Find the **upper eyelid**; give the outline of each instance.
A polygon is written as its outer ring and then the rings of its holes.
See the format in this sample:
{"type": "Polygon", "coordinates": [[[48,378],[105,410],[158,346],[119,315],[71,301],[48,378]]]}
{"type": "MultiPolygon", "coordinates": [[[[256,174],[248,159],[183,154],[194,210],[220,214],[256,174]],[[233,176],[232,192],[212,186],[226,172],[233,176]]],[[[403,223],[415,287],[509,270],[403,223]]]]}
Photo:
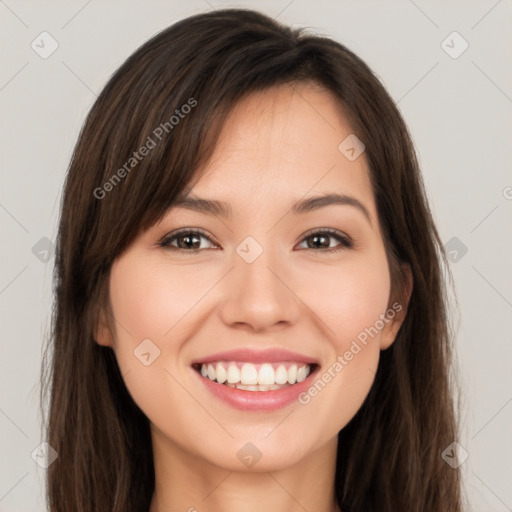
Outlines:
{"type": "Polygon", "coordinates": [[[212,243],[217,243],[213,237],[200,228],[180,228],[175,231],[166,234],[158,241],[161,242],[166,241],[166,240],[177,237],[177,236],[189,233],[199,234],[210,240],[212,243]]]}

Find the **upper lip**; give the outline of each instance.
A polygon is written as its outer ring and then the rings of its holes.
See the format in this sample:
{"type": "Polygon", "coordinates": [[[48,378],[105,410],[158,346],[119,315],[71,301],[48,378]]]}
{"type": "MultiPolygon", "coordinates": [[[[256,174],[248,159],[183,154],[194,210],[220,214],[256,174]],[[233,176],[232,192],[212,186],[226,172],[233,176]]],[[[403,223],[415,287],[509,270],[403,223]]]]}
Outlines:
{"type": "Polygon", "coordinates": [[[318,364],[318,360],[314,358],[295,352],[280,348],[267,349],[263,350],[246,349],[237,349],[220,352],[193,360],[192,364],[226,361],[240,361],[253,363],[278,362],[285,361],[302,362],[308,364],[318,364]]]}

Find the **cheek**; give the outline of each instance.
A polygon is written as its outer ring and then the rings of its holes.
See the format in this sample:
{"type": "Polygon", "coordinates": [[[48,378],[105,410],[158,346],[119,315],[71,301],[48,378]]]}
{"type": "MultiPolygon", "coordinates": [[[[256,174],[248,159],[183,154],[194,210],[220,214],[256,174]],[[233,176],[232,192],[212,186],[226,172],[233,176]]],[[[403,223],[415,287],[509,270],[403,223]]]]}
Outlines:
{"type": "Polygon", "coordinates": [[[307,279],[299,293],[305,298],[304,302],[312,307],[323,325],[323,330],[338,354],[345,352],[349,347],[352,341],[379,323],[380,315],[385,313],[388,305],[390,289],[390,281],[387,261],[383,252],[377,250],[375,255],[371,254],[363,257],[357,255],[338,265],[333,265],[328,268],[311,267],[307,279]]]}
{"type": "MultiPolygon", "coordinates": [[[[141,260],[134,257],[127,256],[116,261],[111,271],[110,294],[113,311],[117,321],[129,332],[134,341],[141,341],[147,338],[154,340],[157,344],[167,338],[169,334],[194,307],[209,288],[208,283],[213,280],[203,273],[195,272],[185,269],[172,269],[160,263],[140,265],[141,260]]],[[[117,326],[118,334],[122,334],[122,330],[117,326]]]]}
{"type": "Polygon", "coordinates": [[[380,348],[381,317],[387,310],[390,288],[390,282],[387,261],[383,252],[377,252],[364,258],[347,259],[344,264],[330,267],[328,271],[319,268],[307,279],[316,284],[301,291],[307,304],[315,305],[314,309],[325,336],[325,343],[328,359],[313,384],[302,398],[302,402],[310,411],[313,423],[317,422],[320,429],[322,425],[330,425],[337,430],[343,428],[353,417],[361,406],[373,383],[379,362],[380,348]]]}
{"type": "Polygon", "coordinates": [[[175,420],[164,411],[163,404],[169,405],[169,410],[181,410],[187,403],[187,394],[182,392],[171,376],[175,374],[175,367],[181,345],[180,330],[186,323],[187,315],[193,308],[205,290],[205,277],[186,271],[170,271],[168,266],[164,268],[160,262],[151,262],[135,252],[125,254],[116,260],[111,269],[110,282],[110,298],[115,321],[115,335],[114,348],[118,364],[126,386],[134,401],[149,418],[160,418],[160,423],[165,424],[175,420]]]}
{"type": "Polygon", "coordinates": [[[202,309],[205,302],[201,300],[219,279],[208,265],[198,265],[193,271],[185,266],[172,265],[168,262],[133,251],[118,258],[112,266],[110,277],[110,299],[115,322],[115,333],[114,348],[119,366],[127,387],[134,400],[149,417],[158,416],[162,403],[172,403],[177,407],[188,398],[172,378],[171,374],[182,378],[180,361],[183,348],[194,330],[202,324],[202,317],[206,314],[202,309]],[[150,364],[146,365],[137,357],[149,353],[150,364]],[[163,395],[170,389],[175,392],[165,396],[163,395]]]}

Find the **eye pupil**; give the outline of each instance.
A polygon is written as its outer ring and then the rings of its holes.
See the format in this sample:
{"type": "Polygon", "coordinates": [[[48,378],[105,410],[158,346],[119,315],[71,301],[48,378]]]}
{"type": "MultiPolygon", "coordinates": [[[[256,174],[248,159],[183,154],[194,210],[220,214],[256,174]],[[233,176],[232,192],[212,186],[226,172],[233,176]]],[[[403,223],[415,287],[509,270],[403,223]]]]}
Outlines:
{"type": "Polygon", "coordinates": [[[321,240],[325,242],[326,240],[327,244],[324,243],[319,246],[321,247],[329,247],[329,236],[323,235],[314,235],[310,237],[309,236],[309,240],[314,240],[313,244],[308,243],[308,247],[311,248],[318,247],[318,245],[314,245],[317,243],[321,240]]]}
{"type": "Polygon", "coordinates": [[[196,235],[192,235],[188,234],[186,235],[182,235],[178,237],[178,247],[180,248],[189,249],[198,249],[200,245],[200,237],[196,235]],[[184,247],[182,247],[183,244],[179,243],[180,240],[184,240],[184,247]]]}

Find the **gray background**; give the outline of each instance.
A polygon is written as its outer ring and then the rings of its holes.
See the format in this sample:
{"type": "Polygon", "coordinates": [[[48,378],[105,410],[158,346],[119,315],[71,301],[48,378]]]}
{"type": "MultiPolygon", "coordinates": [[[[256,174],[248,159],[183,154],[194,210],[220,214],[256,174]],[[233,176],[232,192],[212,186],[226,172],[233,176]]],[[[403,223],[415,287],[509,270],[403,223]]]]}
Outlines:
{"type": "MultiPolygon", "coordinates": [[[[458,441],[469,456],[462,464],[470,511],[512,511],[512,448],[511,323],[512,293],[511,240],[512,178],[510,171],[512,152],[512,59],[512,0],[468,2],[409,0],[389,2],[306,0],[231,3],[212,1],[98,1],[63,2],[0,0],[2,64],[0,81],[1,123],[1,192],[0,196],[1,250],[0,299],[1,303],[0,432],[0,512],[44,511],[43,470],[30,456],[42,441],[39,412],[39,375],[42,339],[48,331],[52,299],[52,254],[45,252],[55,240],[60,196],[67,165],[83,119],[109,76],[143,42],[163,28],[188,15],[224,6],[256,7],[286,23],[310,27],[315,32],[336,38],[364,58],[382,79],[403,114],[415,140],[433,211],[444,242],[449,244],[459,309],[452,312],[457,329],[458,362],[463,392],[463,433],[458,441]],[[453,59],[441,45],[454,30],[470,44],[467,50],[453,59]],[[47,30],[60,46],[45,60],[30,47],[33,40],[42,47],[40,33],[47,30]]],[[[462,42],[451,36],[445,44],[452,53],[462,49],[462,42]]],[[[48,38],[43,47],[50,49],[48,38]]]]}

